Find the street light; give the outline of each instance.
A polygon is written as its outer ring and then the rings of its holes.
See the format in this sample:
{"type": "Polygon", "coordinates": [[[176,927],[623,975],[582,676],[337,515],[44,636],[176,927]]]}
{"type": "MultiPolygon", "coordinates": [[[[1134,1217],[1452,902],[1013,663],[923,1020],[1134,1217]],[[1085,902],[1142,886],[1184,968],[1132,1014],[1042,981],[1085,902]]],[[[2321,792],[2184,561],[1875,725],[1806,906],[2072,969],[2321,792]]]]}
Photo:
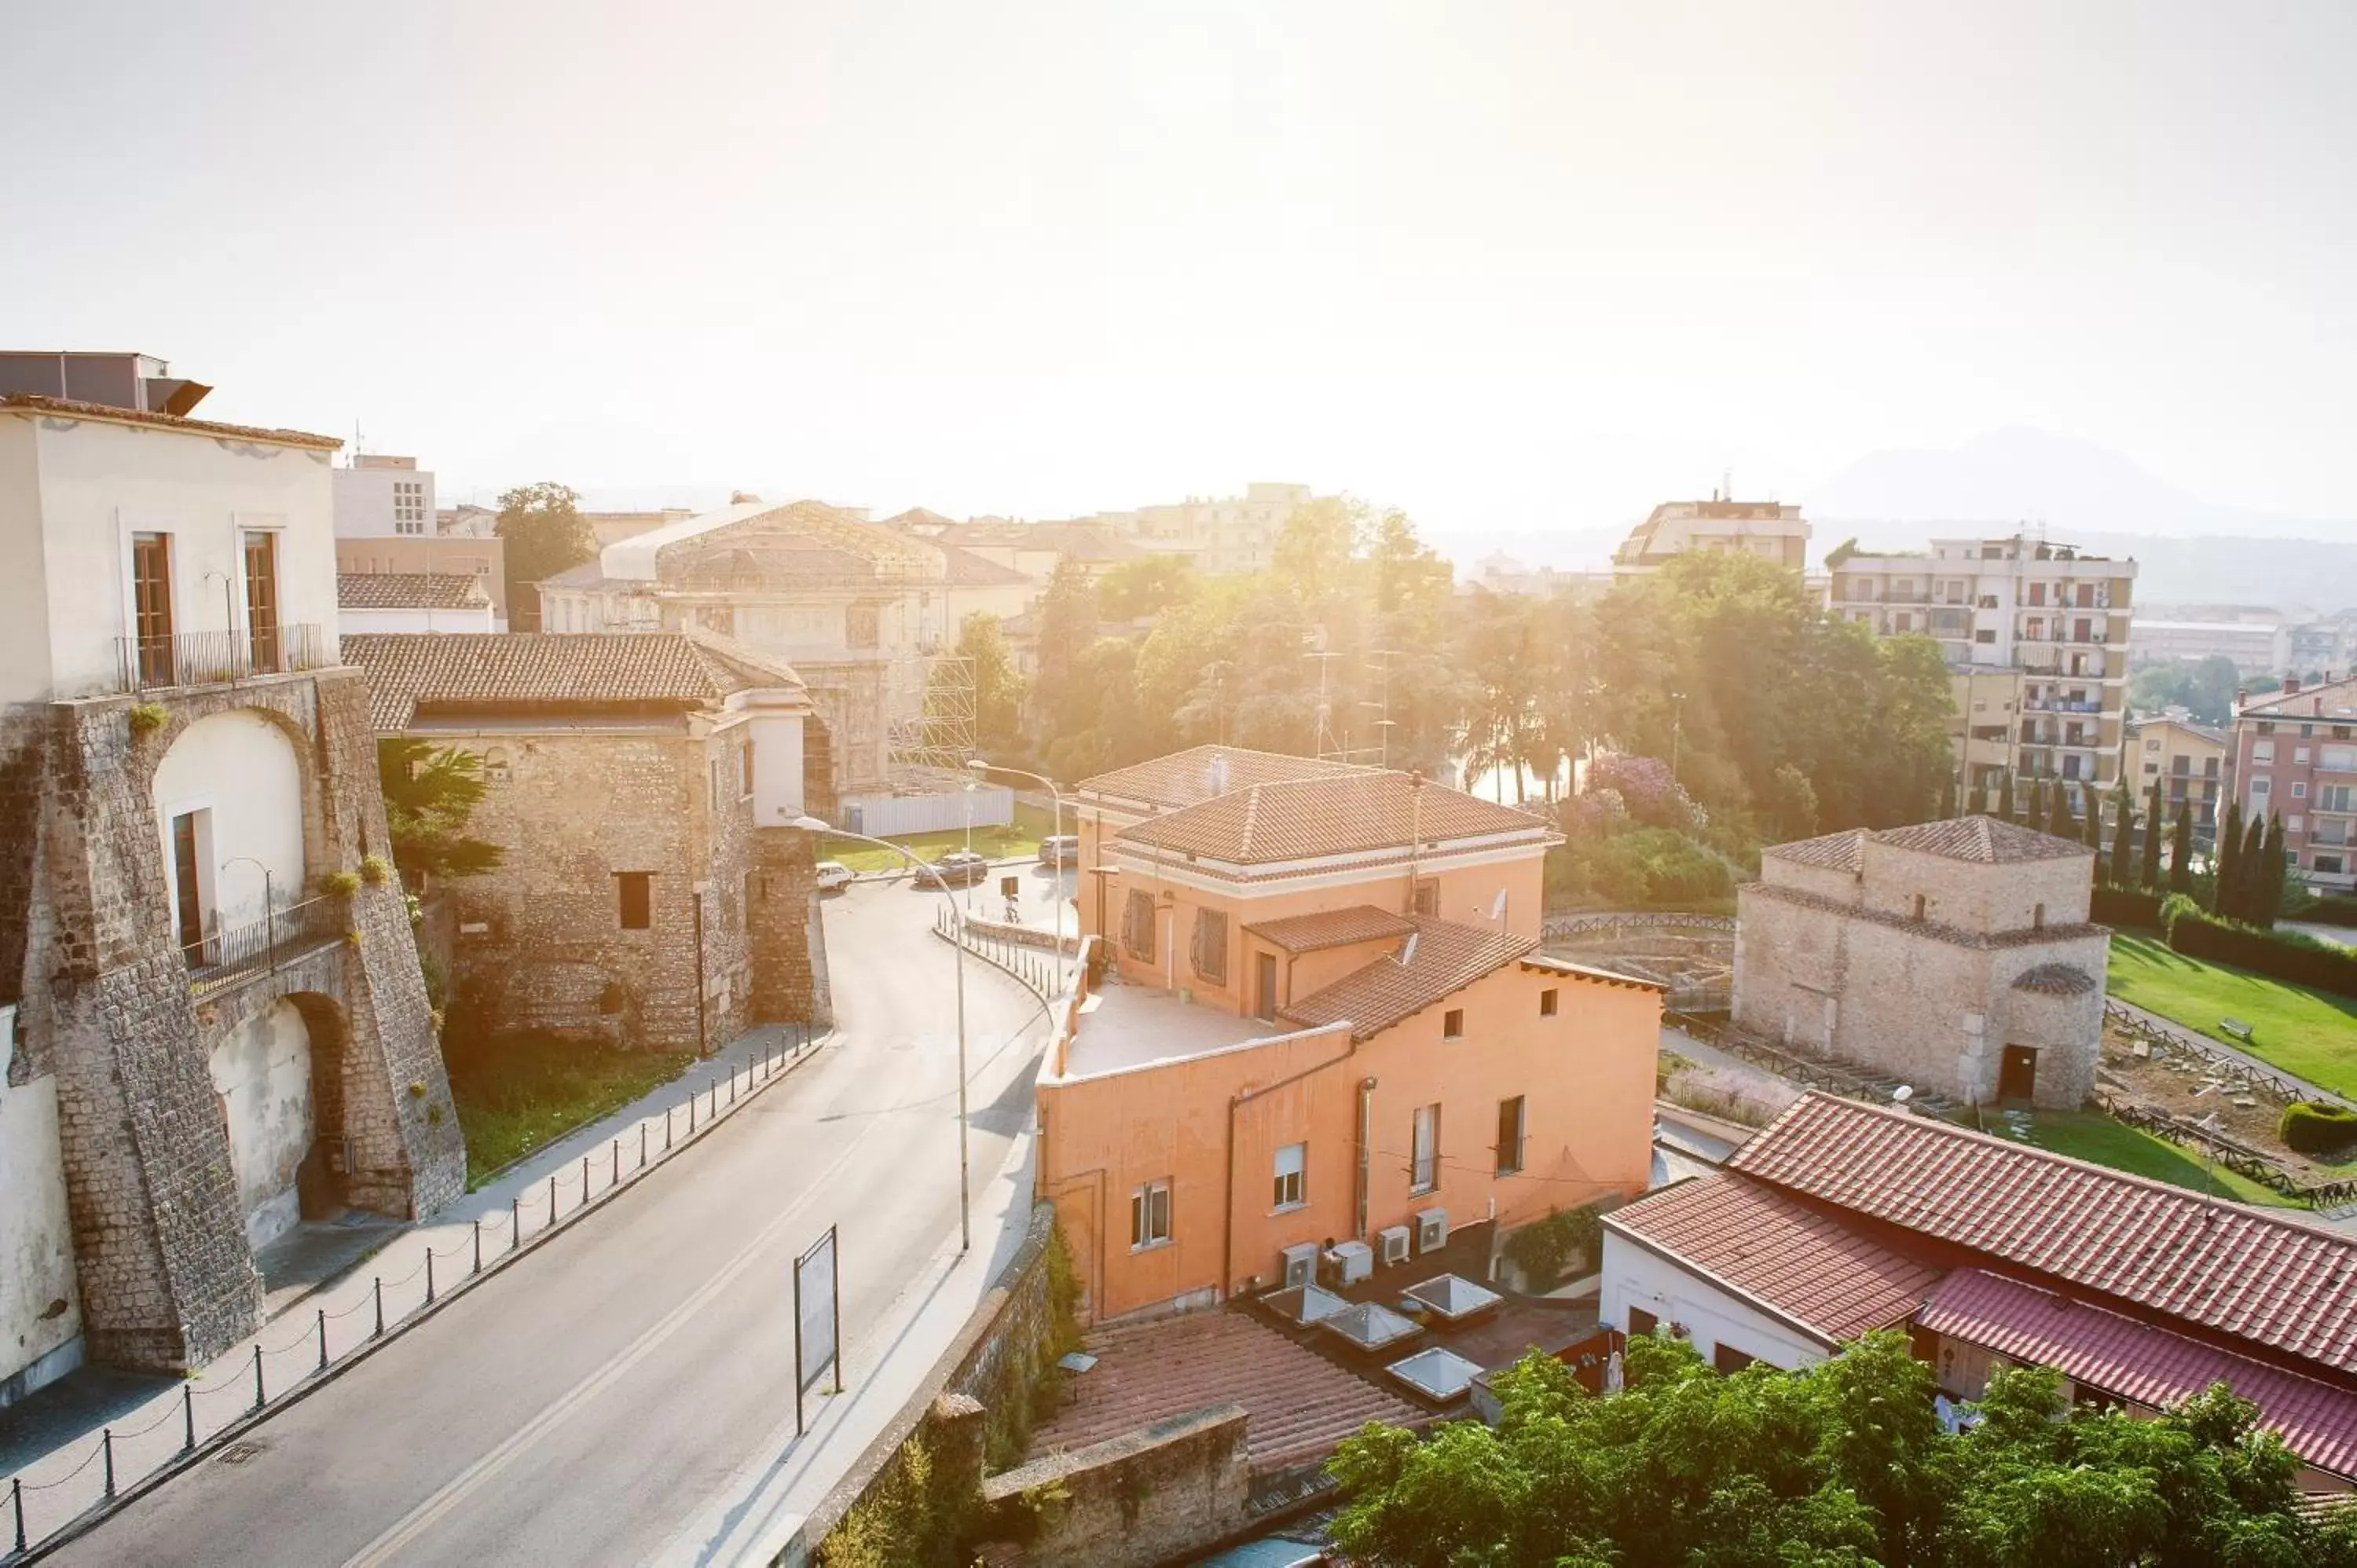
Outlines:
{"type": "MultiPolygon", "coordinates": [[[[957,904],[944,879],[940,889],[952,916],[956,953],[957,1059],[957,1109],[960,1178],[961,1255],[970,1251],[971,1244],[967,1101],[967,1043],[964,998],[965,947],[962,919],[957,904]]],[[[920,874],[926,864],[905,847],[884,839],[839,829],[814,816],[802,815],[790,824],[810,833],[851,838],[899,854],[920,874]]]]}
{"type": "MultiPolygon", "coordinates": [[[[1051,836],[1060,834],[1065,799],[1050,778],[1024,769],[994,764],[979,757],[967,760],[966,768],[979,775],[986,775],[994,771],[1028,779],[1047,788],[1054,801],[1051,836]]],[[[1063,983],[1064,957],[1062,947],[1063,904],[1062,855],[1060,845],[1053,867],[1056,878],[1055,919],[1053,929],[1058,957],[1057,972],[1060,990],[1063,983]]],[[[1077,811],[1074,807],[1074,824],[1077,832],[1077,811]]],[[[1077,845],[1074,854],[1077,864],[1077,845]]]]}

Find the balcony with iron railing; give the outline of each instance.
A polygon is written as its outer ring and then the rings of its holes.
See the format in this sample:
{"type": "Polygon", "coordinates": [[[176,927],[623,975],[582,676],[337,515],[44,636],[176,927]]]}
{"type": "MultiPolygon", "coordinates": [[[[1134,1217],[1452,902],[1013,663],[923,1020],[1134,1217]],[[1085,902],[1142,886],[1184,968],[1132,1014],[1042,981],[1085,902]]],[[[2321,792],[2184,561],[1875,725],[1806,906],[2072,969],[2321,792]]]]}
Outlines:
{"type": "Polygon", "coordinates": [[[193,995],[201,996],[257,976],[274,972],[288,961],[343,938],[339,898],[322,897],[268,910],[263,919],[220,929],[180,948],[193,995]]]}
{"type": "Polygon", "coordinates": [[[339,653],[316,625],[303,624],[230,630],[117,639],[116,691],[129,693],[241,682],[259,677],[332,668],[339,662],[339,653]]]}

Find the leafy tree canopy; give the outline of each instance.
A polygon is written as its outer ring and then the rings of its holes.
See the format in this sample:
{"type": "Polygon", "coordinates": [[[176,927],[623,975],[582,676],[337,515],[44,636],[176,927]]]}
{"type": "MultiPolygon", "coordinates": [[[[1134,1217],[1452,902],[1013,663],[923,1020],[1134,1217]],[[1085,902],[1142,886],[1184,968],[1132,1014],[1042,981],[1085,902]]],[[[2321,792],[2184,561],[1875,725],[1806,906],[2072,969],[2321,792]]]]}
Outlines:
{"type": "Polygon", "coordinates": [[[541,482],[503,491],[494,531],[504,542],[505,576],[511,620],[519,629],[539,629],[540,622],[536,585],[589,559],[597,552],[594,533],[578,510],[579,494],[570,488],[554,482],[541,482]]]}
{"type": "Polygon", "coordinates": [[[504,854],[500,846],[467,835],[472,813],[487,791],[479,757],[461,749],[436,746],[410,736],[392,736],[379,742],[380,779],[394,863],[405,881],[414,888],[429,876],[469,876],[499,868],[504,854]]]}

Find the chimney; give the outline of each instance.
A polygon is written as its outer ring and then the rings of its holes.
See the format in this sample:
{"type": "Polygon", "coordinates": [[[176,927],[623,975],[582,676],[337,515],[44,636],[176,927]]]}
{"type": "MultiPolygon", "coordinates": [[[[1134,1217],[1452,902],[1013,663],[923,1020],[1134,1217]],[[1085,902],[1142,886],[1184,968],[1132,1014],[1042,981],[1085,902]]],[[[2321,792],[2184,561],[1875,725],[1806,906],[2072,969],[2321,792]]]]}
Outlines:
{"type": "Polygon", "coordinates": [[[2299,678],[2297,673],[2287,672],[2283,679],[2282,689],[2286,695],[2297,694],[2300,689],[2299,678]]]}

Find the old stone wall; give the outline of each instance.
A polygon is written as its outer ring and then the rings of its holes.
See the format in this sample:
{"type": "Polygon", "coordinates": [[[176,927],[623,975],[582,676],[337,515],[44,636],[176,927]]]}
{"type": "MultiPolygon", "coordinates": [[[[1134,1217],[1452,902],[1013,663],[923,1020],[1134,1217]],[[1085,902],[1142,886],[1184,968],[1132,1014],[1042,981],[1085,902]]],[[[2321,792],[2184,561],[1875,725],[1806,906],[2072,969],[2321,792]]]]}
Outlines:
{"type": "Polygon", "coordinates": [[[812,835],[798,829],[772,827],[756,830],[747,925],[751,974],[750,1021],[754,1023],[805,1023],[821,1027],[832,1020],[815,877],[815,845],[812,835]]]}
{"type": "Polygon", "coordinates": [[[1249,1414],[1241,1404],[1224,1403],[1170,1419],[1071,1452],[1050,1455],[983,1481],[988,1533],[1020,1542],[1025,1568],[1145,1568],[1182,1560],[1237,1532],[1246,1524],[1251,1476],[1244,1448],[1249,1414]]]}

